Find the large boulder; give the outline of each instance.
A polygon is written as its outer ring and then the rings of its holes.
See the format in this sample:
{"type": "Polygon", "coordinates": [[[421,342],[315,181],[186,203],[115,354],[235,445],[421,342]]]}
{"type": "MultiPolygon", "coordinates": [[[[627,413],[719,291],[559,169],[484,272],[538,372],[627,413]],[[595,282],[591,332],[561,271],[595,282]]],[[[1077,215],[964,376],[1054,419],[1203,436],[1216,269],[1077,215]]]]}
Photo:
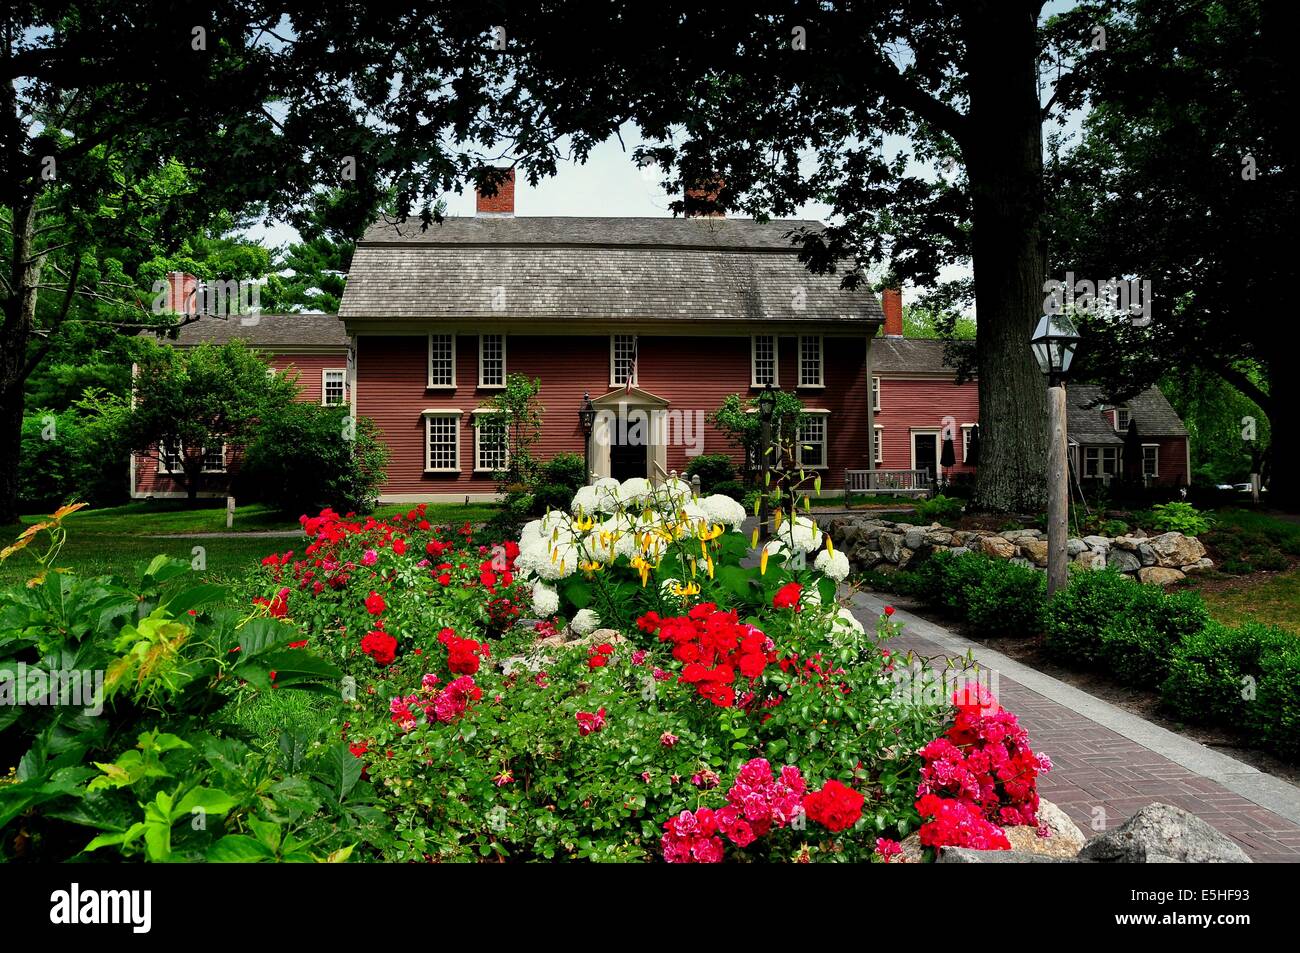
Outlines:
{"type": "Polygon", "coordinates": [[[1073,562],[1075,565],[1088,570],[1100,570],[1106,568],[1106,555],[1102,552],[1097,552],[1090,550],[1085,550],[1074,557],[1073,562]]]}
{"type": "Polygon", "coordinates": [[[1048,565],[1048,543],[1042,540],[1028,539],[1022,539],[1019,546],[1021,554],[1036,565],[1041,567],[1048,565]]]}
{"type": "Polygon", "coordinates": [[[1089,550],[1088,544],[1081,539],[1077,538],[1069,538],[1066,545],[1068,558],[1073,559],[1089,550]]]}
{"type": "Polygon", "coordinates": [[[1076,863],[1075,857],[1054,856],[1018,850],[982,850],[954,847],[940,848],[937,863],[1013,864],[1018,863],[1076,863]]]}
{"type": "Polygon", "coordinates": [[[1143,863],[1250,863],[1250,859],[1241,847],[1198,817],[1182,809],[1167,804],[1155,803],[1143,808],[1117,828],[1099,834],[1088,841],[1079,854],[1079,860],[1096,862],[1143,863]]]}
{"type": "Polygon", "coordinates": [[[1009,559],[1015,556],[1017,551],[1016,545],[1004,537],[998,536],[989,536],[978,540],[979,551],[990,557],[1005,559],[1009,559]]]}
{"type": "Polygon", "coordinates": [[[1114,537],[1112,544],[1114,548],[1122,549],[1131,552],[1137,551],[1138,547],[1143,544],[1143,540],[1130,535],[1114,537]]]}
{"type": "Polygon", "coordinates": [[[1206,554],[1205,547],[1196,539],[1174,531],[1150,538],[1148,542],[1155,554],[1159,566],[1173,568],[1194,564],[1206,554]]]}
{"type": "Polygon", "coordinates": [[[1111,545],[1111,540],[1106,537],[1095,535],[1084,536],[1083,540],[1091,549],[1100,551],[1104,553],[1110,549],[1111,545]]]}
{"type": "Polygon", "coordinates": [[[1145,566],[1138,571],[1138,580],[1143,583],[1166,586],[1185,578],[1185,574],[1181,570],[1156,566],[1145,566]]]}
{"type": "Polygon", "coordinates": [[[1137,571],[1141,566],[1139,558],[1133,553],[1122,549],[1111,549],[1107,555],[1107,565],[1125,573],[1137,571]]]}
{"type": "Polygon", "coordinates": [[[1081,830],[1060,807],[1047,800],[1040,800],[1037,826],[1023,825],[1011,826],[1004,829],[1013,851],[1039,854],[1051,857],[1074,858],[1087,841],[1081,830]]]}
{"type": "Polygon", "coordinates": [[[909,529],[904,534],[904,546],[909,549],[915,550],[921,547],[925,540],[927,530],[918,527],[909,529]]]}
{"type": "Polygon", "coordinates": [[[1208,557],[1203,557],[1191,565],[1180,567],[1184,573],[1203,572],[1214,568],[1214,561],[1208,557]]]}
{"type": "Polygon", "coordinates": [[[879,542],[883,557],[891,563],[898,563],[901,551],[904,547],[904,534],[886,532],[880,535],[879,542]]]}
{"type": "Polygon", "coordinates": [[[946,530],[940,529],[927,532],[924,536],[924,541],[927,545],[934,546],[948,546],[952,542],[954,534],[946,530]]]}
{"type": "Polygon", "coordinates": [[[1155,553],[1151,546],[1144,542],[1139,544],[1137,551],[1139,559],[1143,566],[1152,566],[1156,564],[1157,558],[1155,553]]]}

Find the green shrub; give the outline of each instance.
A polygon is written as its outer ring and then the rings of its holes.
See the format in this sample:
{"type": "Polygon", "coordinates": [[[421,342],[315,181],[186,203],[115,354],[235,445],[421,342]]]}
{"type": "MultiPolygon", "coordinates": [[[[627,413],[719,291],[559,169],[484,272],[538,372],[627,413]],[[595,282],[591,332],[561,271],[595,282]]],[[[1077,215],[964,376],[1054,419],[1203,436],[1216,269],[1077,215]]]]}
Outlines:
{"type": "Polygon", "coordinates": [[[553,456],[541,466],[538,482],[539,486],[549,484],[568,488],[568,496],[561,505],[566,511],[574,493],[587,483],[586,464],[583,455],[571,452],[563,452],[553,456]]]}
{"type": "Polygon", "coordinates": [[[948,497],[943,495],[938,495],[933,498],[917,502],[915,509],[916,514],[927,523],[936,522],[947,525],[952,525],[960,516],[965,505],[962,500],[948,497]]]}
{"type": "Polygon", "coordinates": [[[1247,725],[1253,739],[1266,748],[1292,760],[1300,756],[1300,644],[1293,635],[1287,644],[1274,643],[1261,657],[1256,700],[1247,705],[1247,725]]]}
{"type": "Polygon", "coordinates": [[[374,507],[390,455],[373,421],[364,417],[352,422],[348,407],[326,407],[305,403],[293,403],[260,422],[254,437],[247,447],[235,486],[236,495],[261,499],[290,514],[317,512],[326,505],[340,512],[366,512],[374,507]]]}
{"type": "Polygon", "coordinates": [[[1204,515],[1191,504],[1184,502],[1170,502],[1156,505],[1151,508],[1151,525],[1162,532],[1179,532],[1189,536],[1197,536],[1209,530],[1213,519],[1204,515]]]}
{"type": "Polygon", "coordinates": [[[735,482],[737,474],[733,460],[726,454],[717,453],[713,454],[701,454],[692,458],[685,468],[686,480],[698,475],[700,479],[702,492],[708,494],[720,492],[717,488],[719,484],[735,482]]]}
{"type": "Polygon", "coordinates": [[[955,556],[943,550],[934,553],[916,569],[898,575],[894,590],[913,595],[942,612],[965,621],[977,636],[1009,635],[1024,636],[1035,634],[1042,626],[1045,595],[1045,576],[1034,569],[972,553],[955,556]]]}
{"type": "Polygon", "coordinates": [[[1175,649],[1170,660],[1168,675],[1161,688],[1163,702],[1181,717],[1191,722],[1240,726],[1246,724],[1252,691],[1258,696],[1258,682],[1262,673],[1261,661],[1264,656],[1294,646],[1297,637],[1281,628],[1255,623],[1232,627],[1212,621],[1198,633],[1187,636],[1175,649]]]}
{"type": "Polygon", "coordinates": [[[567,511],[576,491],[568,486],[555,483],[543,483],[534,488],[532,495],[532,512],[538,514],[555,509],[567,511]]]}
{"type": "Polygon", "coordinates": [[[1107,519],[1099,524],[1097,532],[1098,535],[1109,537],[1116,537],[1126,535],[1130,532],[1130,527],[1128,523],[1122,520],[1116,519],[1107,519]]]}
{"type": "Polygon", "coordinates": [[[1047,645],[1052,654],[1074,663],[1101,667],[1126,684],[1155,686],[1165,677],[1171,656],[1182,640],[1201,632],[1210,619],[1199,595],[1193,592],[1166,594],[1157,586],[1143,585],[1111,569],[1075,574],[1066,590],[1055,596],[1048,609],[1047,645]]]}
{"type": "Polygon", "coordinates": [[[30,512],[52,511],[62,503],[78,500],[99,506],[122,502],[127,496],[127,448],[122,436],[121,422],[126,412],[126,405],[112,397],[89,391],[71,407],[59,412],[35,410],[23,418],[21,436],[22,446],[18,466],[18,498],[21,509],[30,512]]]}
{"type": "Polygon", "coordinates": [[[750,489],[743,483],[737,480],[730,480],[728,481],[722,481],[714,485],[712,489],[712,493],[726,496],[743,503],[750,489]]]}

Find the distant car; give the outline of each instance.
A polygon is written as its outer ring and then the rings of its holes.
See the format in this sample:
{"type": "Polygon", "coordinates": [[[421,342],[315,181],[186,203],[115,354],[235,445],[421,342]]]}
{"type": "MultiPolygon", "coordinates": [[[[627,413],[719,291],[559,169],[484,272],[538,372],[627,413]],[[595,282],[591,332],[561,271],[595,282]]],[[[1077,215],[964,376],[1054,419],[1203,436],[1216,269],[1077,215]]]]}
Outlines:
{"type": "Polygon", "coordinates": [[[1233,484],[1221,483],[1215,486],[1215,490],[1226,491],[1231,491],[1237,488],[1233,484]]]}
{"type": "MultiPolygon", "coordinates": [[[[1252,484],[1248,482],[1242,483],[1235,484],[1232,488],[1239,492],[1248,493],[1252,491],[1252,484]]],[[[1268,491],[1266,487],[1261,486],[1260,491],[1262,493],[1268,491]]]]}

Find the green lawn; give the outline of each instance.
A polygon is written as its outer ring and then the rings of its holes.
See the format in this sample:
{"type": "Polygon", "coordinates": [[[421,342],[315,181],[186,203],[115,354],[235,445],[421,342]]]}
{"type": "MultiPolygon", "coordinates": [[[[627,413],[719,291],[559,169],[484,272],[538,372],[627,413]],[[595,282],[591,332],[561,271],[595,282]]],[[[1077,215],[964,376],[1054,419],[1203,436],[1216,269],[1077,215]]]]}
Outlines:
{"type": "MultiPolygon", "coordinates": [[[[180,500],[141,500],[113,507],[82,510],[66,518],[64,522],[70,533],[118,536],[136,536],[196,533],[226,532],[226,513],[224,500],[201,500],[192,505],[180,500]]],[[[297,519],[287,518],[261,503],[237,507],[232,532],[240,532],[297,529],[297,519]]],[[[22,522],[30,524],[44,519],[42,513],[22,517],[22,522]]]]}
{"type": "Polygon", "coordinates": [[[1253,576],[1243,581],[1243,585],[1220,589],[1203,589],[1201,594],[1212,616],[1223,624],[1239,624],[1245,620],[1280,626],[1300,635],[1300,569],[1265,577],[1253,576]]]}

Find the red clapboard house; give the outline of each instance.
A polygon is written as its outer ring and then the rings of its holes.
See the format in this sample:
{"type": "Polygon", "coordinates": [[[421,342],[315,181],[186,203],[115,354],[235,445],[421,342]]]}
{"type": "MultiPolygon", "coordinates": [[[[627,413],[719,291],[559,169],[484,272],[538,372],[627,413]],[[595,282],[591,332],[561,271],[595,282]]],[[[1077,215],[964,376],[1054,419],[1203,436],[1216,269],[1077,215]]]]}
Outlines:
{"type": "MultiPolygon", "coordinates": [[[[301,400],[328,405],[343,405],[349,401],[349,356],[352,346],[336,314],[262,314],[258,315],[233,315],[227,318],[205,317],[181,328],[173,346],[189,349],[205,342],[220,344],[239,338],[264,354],[275,373],[297,374],[301,400]]],[[[171,474],[179,471],[178,454],[161,452],[156,447],[149,453],[130,458],[132,496],[138,498],[185,498],[184,484],[171,474]]],[[[205,467],[199,496],[226,496],[230,477],[238,468],[242,448],[225,446],[205,452],[205,467]]],[[[192,275],[170,275],[169,311],[185,313],[185,302],[193,300],[196,280],[192,275]]]]}
{"type": "MultiPolygon", "coordinates": [[[[955,463],[940,475],[952,480],[976,472],[968,457],[972,433],[979,421],[978,387],[974,379],[957,385],[954,368],[944,363],[944,342],[904,338],[901,294],[888,290],[883,294],[884,336],[872,343],[871,399],[874,419],[874,463],[879,470],[925,470],[931,484],[939,471],[944,437],[952,435],[955,463]]],[[[1135,421],[1142,446],[1141,474],[1148,485],[1186,486],[1191,461],[1187,429],[1158,388],[1151,387],[1120,405],[1105,404],[1100,387],[1072,383],[1068,388],[1067,426],[1072,469],[1082,481],[1108,482],[1124,473],[1124,441],[1130,421],[1135,421]]]]}
{"type": "MultiPolygon", "coordinates": [[[[305,399],[320,399],[318,376],[327,369],[347,369],[345,394],[356,415],[374,419],[392,452],[382,501],[495,499],[505,445],[488,403],[512,373],[539,379],[543,421],[538,457],[589,450],[593,475],[660,479],[701,453],[741,454],[704,420],[730,393],[754,398],[769,384],[800,396],[811,420],[799,435],[803,466],[821,472],[825,493],[843,489],[846,471],[869,469],[871,418],[866,404],[868,349],[883,319],[879,301],[869,292],[841,290],[838,276],[813,276],[800,262],[788,235],[815,222],[737,220],[720,216],[673,218],[515,217],[512,178],[492,197],[478,196],[478,215],[447,219],[422,231],[418,221],[376,223],[355,249],[339,316],[265,315],[253,326],[204,318],[182,331],[179,346],[238,337],[302,372],[305,399]],[[588,395],[599,415],[587,448],[578,415],[588,395]]],[[[136,459],[136,496],[175,494],[163,456],[136,459]]],[[[227,471],[238,463],[228,451],[227,471]]]]}

